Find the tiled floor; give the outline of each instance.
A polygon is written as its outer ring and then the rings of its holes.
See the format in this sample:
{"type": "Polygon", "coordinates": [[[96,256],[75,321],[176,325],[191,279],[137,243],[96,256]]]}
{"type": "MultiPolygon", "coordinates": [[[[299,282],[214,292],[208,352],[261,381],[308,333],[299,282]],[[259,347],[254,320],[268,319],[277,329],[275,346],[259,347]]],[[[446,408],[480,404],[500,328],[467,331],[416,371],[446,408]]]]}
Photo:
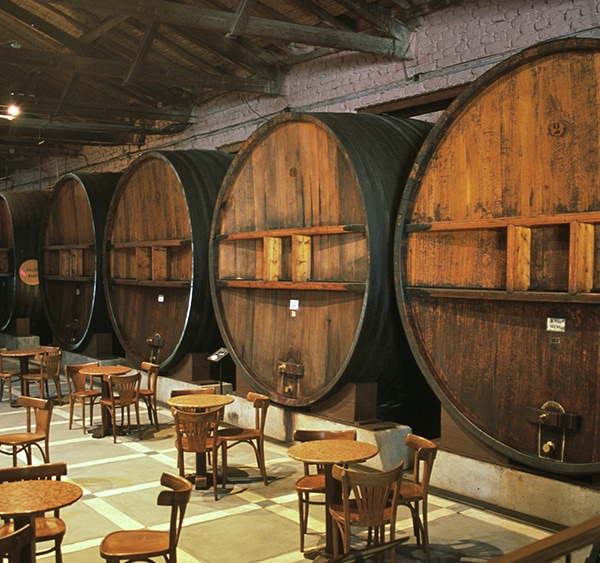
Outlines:
{"type": "MultiPolygon", "coordinates": [[[[83,487],[85,496],[77,503],[62,510],[61,514],[67,523],[67,533],[63,545],[64,563],[83,563],[101,560],[98,549],[102,537],[113,530],[145,527],[166,529],[169,508],[156,506],[160,475],[165,471],[177,472],[172,421],[169,410],[163,405],[159,412],[161,427],[158,431],[145,423],[142,441],[135,436],[120,437],[115,445],[111,437],[97,439],[82,433],[78,417],[73,430],[68,429],[68,404],[54,409],[51,434],[51,460],[68,462],[68,478],[83,487]]],[[[252,449],[246,445],[238,446],[229,452],[230,482],[226,490],[219,489],[219,501],[214,500],[212,491],[193,491],[179,545],[179,563],[240,563],[263,562],[294,563],[308,560],[298,549],[297,499],[292,486],[301,471],[301,464],[285,455],[290,444],[268,442],[266,452],[270,483],[265,487],[256,467],[252,449]]],[[[430,504],[430,533],[434,562],[484,561],[545,536],[549,532],[469,505],[434,496],[430,504]]],[[[23,409],[9,407],[6,399],[0,403],[0,432],[14,431],[24,425],[23,409]]],[[[306,540],[308,550],[323,544],[323,508],[311,508],[310,532],[306,540]]],[[[423,553],[412,538],[397,549],[399,561],[423,560],[423,553]]],[[[412,535],[408,509],[400,509],[398,518],[397,532],[412,535]]],[[[0,455],[0,466],[10,466],[10,457],[0,455]]],[[[142,407],[142,423],[148,422],[146,412],[142,407]]],[[[190,456],[186,461],[191,465],[194,459],[190,456]]],[[[51,555],[38,560],[52,560],[51,555]]],[[[99,421],[99,411],[94,415],[99,421]]]]}

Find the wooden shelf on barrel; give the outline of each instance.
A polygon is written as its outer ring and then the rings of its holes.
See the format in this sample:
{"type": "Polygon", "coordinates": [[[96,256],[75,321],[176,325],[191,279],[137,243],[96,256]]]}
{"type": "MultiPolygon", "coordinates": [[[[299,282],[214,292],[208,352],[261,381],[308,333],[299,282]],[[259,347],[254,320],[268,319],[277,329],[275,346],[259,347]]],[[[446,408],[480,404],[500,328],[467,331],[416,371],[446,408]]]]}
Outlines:
{"type": "Polygon", "coordinates": [[[551,216],[494,218],[490,219],[457,221],[440,221],[428,223],[413,223],[405,226],[410,238],[417,238],[418,260],[410,263],[408,292],[413,295],[446,298],[555,302],[598,303],[600,294],[594,284],[594,256],[597,239],[596,229],[600,228],[600,212],[555,214],[551,216]],[[462,267],[436,267],[431,264],[444,263],[436,258],[450,253],[454,255],[452,265],[462,265],[462,267]],[[471,288],[469,281],[477,285],[471,288]]]}
{"type": "Polygon", "coordinates": [[[190,283],[191,261],[191,239],[173,239],[171,240],[141,241],[115,242],[107,244],[111,251],[110,260],[111,283],[125,285],[183,288],[188,287],[190,283]]]}
{"type": "Polygon", "coordinates": [[[219,260],[220,270],[226,270],[228,266],[220,267],[228,261],[236,264],[236,243],[242,241],[251,241],[255,245],[252,251],[256,254],[255,277],[231,275],[221,275],[216,281],[218,287],[260,289],[289,289],[305,291],[340,291],[365,292],[366,283],[350,280],[344,281],[318,280],[313,278],[313,241],[315,237],[346,235],[360,233],[364,239],[365,225],[331,225],[294,228],[273,229],[257,231],[246,231],[220,235],[216,238],[220,244],[220,256],[219,260]]]}
{"type": "Polygon", "coordinates": [[[49,245],[44,247],[44,271],[42,274],[44,279],[50,281],[92,282],[94,278],[95,252],[94,244],[89,243],[73,244],[49,245]]]}

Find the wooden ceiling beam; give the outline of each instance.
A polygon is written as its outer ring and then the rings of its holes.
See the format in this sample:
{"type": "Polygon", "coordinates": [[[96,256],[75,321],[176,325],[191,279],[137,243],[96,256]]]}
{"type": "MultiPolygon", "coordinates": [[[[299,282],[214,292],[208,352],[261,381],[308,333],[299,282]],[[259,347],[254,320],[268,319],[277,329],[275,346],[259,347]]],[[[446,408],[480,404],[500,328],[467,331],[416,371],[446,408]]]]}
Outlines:
{"type": "Polygon", "coordinates": [[[81,44],[87,45],[91,44],[103,35],[116,27],[126,19],[126,17],[121,15],[119,16],[112,16],[107,18],[98,25],[81,36],[78,40],[81,44]]]}
{"type": "Polygon", "coordinates": [[[399,11],[399,15],[403,21],[407,21],[414,20],[418,18],[451,6],[453,5],[460,4],[462,0],[429,0],[417,6],[412,6],[408,8],[401,8],[399,11]]]}
{"type": "Polygon", "coordinates": [[[265,56],[260,53],[252,44],[247,44],[242,37],[235,38],[235,40],[225,38],[222,34],[205,30],[201,32],[197,30],[191,30],[177,29],[177,33],[186,38],[202,46],[208,50],[259,76],[278,82],[282,81],[282,73],[276,66],[267,61],[265,56]]]}
{"type": "MultiPolygon", "coordinates": [[[[254,36],[265,37],[279,42],[286,41],[344,50],[374,53],[404,59],[409,47],[408,40],[391,37],[380,37],[359,33],[321,28],[254,17],[249,17],[246,25],[245,34],[254,36]]],[[[150,20],[177,26],[187,26],[227,33],[235,25],[235,14],[221,11],[191,6],[163,0],[135,0],[125,3],[120,0],[104,0],[100,3],[96,0],[38,0],[39,3],[57,4],[96,11],[102,11],[114,14],[123,14],[146,21],[150,20]]]]}
{"type": "MultiPolygon", "coordinates": [[[[176,122],[187,122],[190,115],[189,108],[180,109],[168,106],[159,107],[155,106],[144,106],[137,104],[129,104],[109,103],[105,101],[96,104],[79,99],[75,100],[63,100],[61,108],[61,118],[68,119],[95,120],[101,122],[106,122],[116,120],[120,122],[133,122],[140,119],[176,122]]],[[[23,110],[25,114],[40,118],[54,115],[53,111],[61,100],[54,98],[35,96],[28,100],[23,100],[23,110]]]]}
{"type": "Polygon", "coordinates": [[[252,12],[257,4],[257,0],[241,0],[237,10],[233,24],[228,33],[227,31],[226,37],[230,38],[234,38],[244,33],[247,24],[252,12]]]}
{"type": "Polygon", "coordinates": [[[322,8],[310,0],[286,0],[298,9],[303,11],[305,13],[318,18],[323,23],[330,26],[335,29],[345,30],[351,32],[355,31],[351,27],[322,8]]]}
{"type": "MultiPolygon", "coordinates": [[[[203,90],[239,91],[275,95],[280,93],[281,84],[275,81],[263,78],[239,77],[211,74],[199,71],[172,67],[142,66],[137,82],[147,82],[166,85],[176,85],[203,90]]],[[[21,48],[17,50],[4,46],[0,46],[0,60],[7,61],[7,64],[20,66],[24,65],[32,68],[51,69],[58,71],[116,78],[123,80],[129,71],[129,65],[123,63],[102,59],[59,53],[36,51],[21,48]]]]}
{"type": "Polygon", "coordinates": [[[336,0],[339,4],[343,5],[346,9],[355,14],[362,19],[368,22],[380,31],[403,42],[408,42],[408,29],[390,10],[375,3],[370,3],[363,0],[336,0]]]}
{"type": "Polygon", "coordinates": [[[131,67],[122,84],[124,86],[129,86],[139,77],[144,60],[150,50],[153,41],[157,34],[160,23],[153,20],[148,26],[145,32],[131,67]]]}

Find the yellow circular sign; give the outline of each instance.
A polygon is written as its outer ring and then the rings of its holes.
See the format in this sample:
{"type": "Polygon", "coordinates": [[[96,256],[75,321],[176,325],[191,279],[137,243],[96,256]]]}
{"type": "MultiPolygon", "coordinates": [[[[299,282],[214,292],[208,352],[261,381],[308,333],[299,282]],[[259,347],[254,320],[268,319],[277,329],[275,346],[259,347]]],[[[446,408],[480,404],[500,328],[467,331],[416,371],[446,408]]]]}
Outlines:
{"type": "Polygon", "coordinates": [[[23,262],[19,268],[19,276],[22,282],[28,285],[39,285],[38,265],[38,261],[35,259],[30,259],[23,262]]]}

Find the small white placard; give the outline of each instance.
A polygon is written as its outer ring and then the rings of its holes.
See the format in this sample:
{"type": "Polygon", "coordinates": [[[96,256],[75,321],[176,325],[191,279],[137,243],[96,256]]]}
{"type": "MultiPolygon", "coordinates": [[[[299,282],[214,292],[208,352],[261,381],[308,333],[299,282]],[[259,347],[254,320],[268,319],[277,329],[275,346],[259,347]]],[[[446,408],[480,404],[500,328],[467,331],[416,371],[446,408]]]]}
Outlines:
{"type": "Polygon", "coordinates": [[[158,297],[158,302],[160,303],[164,302],[165,299],[163,294],[159,294],[158,297]]]}
{"type": "Polygon", "coordinates": [[[299,309],[299,300],[295,299],[290,299],[289,309],[292,311],[298,311],[299,309]]]}
{"type": "Polygon", "coordinates": [[[555,318],[547,317],[547,331],[554,332],[565,332],[566,328],[566,319],[562,318],[555,318]]]}

